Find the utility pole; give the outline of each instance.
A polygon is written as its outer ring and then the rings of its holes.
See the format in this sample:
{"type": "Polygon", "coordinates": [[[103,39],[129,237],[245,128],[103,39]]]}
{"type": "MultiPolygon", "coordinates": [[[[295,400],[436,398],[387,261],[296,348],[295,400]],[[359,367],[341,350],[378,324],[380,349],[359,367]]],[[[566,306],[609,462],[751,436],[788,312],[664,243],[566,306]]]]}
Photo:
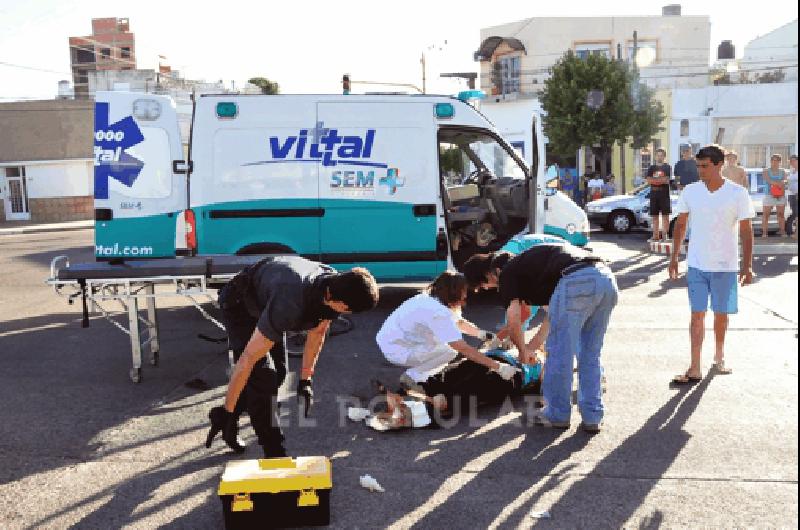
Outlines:
{"type": "Polygon", "coordinates": [[[425,94],[426,92],[426,71],[425,54],[423,50],[421,57],[422,73],[422,93],[425,94]]]}
{"type": "Polygon", "coordinates": [[[633,44],[632,63],[631,65],[633,70],[632,85],[632,95],[634,100],[633,102],[635,110],[640,110],[639,93],[639,75],[637,61],[636,61],[638,50],[638,40],[637,31],[633,31],[633,44]]]}
{"type": "Polygon", "coordinates": [[[426,92],[426,59],[425,52],[437,49],[442,52],[443,47],[447,45],[447,40],[444,40],[442,44],[432,44],[426,47],[422,52],[420,61],[422,69],[422,93],[425,94],[426,92]]]}
{"type": "MultiPolygon", "coordinates": [[[[633,52],[631,58],[631,66],[633,74],[632,77],[632,97],[635,111],[640,110],[639,85],[639,78],[638,65],[636,60],[638,51],[638,35],[637,31],[633,31],[633,52]]],[[[623,193],[626,193],[626,186],[623,180],[623,193]]],[[[634,174],[641,169],[634,167],[634,174]]],[[[639,166],[641,166],[641,162],[639,160],[639,166]]],[[[633,160],[637,160],[635,156],[633,160]]]]}
{"type": "MultiPolygon", "coordinates": [[[[619,143],[620,151],[620,168],[621,190],[622,194],[626,194],[626,175],[625,152],[625,142],[624,140],[619,143]]],[[[621,64],[622,60],[622,48],[621,43],[617,43],[617,59],[621,64]]]]}

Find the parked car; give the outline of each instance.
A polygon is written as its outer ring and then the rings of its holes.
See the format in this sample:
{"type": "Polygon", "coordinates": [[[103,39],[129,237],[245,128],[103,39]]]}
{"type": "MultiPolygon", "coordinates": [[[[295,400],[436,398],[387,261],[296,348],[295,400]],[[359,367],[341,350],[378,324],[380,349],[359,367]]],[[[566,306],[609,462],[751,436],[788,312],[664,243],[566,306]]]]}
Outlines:
{"type": "MultiPolygon", "coordinates": [[[[599,199],[587,204],[587,216],[590,222],[601,226],[606,230],[617,233],[626,233],[635,227],[650,228],[649,200],[650,186],[646,184],[636,188],[626,195],[616,195],[599,199]]],[[[673,212],[676,208],[679,194],[671,192],[671,201],[673,212]]],[[[673,215],[670,220],[675,220],[673,215]]]]}

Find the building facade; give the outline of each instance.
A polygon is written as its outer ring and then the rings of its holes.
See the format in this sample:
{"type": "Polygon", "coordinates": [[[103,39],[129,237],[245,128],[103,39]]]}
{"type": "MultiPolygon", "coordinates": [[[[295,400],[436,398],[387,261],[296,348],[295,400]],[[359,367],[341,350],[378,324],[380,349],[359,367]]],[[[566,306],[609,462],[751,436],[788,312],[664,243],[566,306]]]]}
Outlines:
{"type": "Polygon", "coordinates": [[[751,41],[745,46],[743,55],[738,64],[739,71],[746,76],[749,80],[778,75],[781,81],[794,82],[798,81],[798,22],[796,18],[795,20],[751,41]]]}
{"type": "Polygon", "coordinates": [[[52,222],[91,219],[93,215],[93,162],[92,153],[93,105],[90,101],[53,100],[0,103],[0,220],[30,220],[38,222],[52,222]]]}
{"type": "MultiPolygon", "coordinates": [[[[709,84],[710,16],[681,16],[680,5],[665,6],[660,16],[619,17],[562,17],[532,18],[482,29],[480,46],[474,57],[480,64],[480,86],[494,102],[539,97],[551,68],[569,49],[581,59],[595,54],[630,62],[635,60],[634,49],[637,53],[640,80],[655,90],[655,98],[663,104],[665,115],[662,131],[655,135],[651,143],[642,149],[614,146],[611,158],[611,172],[615,177],[617,191],[629,191],[639,181],[654,158],[654,150],[665,148],[671,158],[669,130],[673,90],[704,87],[709,84]]],[[[599,171],[600,163],[587,147],[576,155],[576,168],[581,175],[587,166],[599,171]]]]}
{"type": "Polygon", "coordinates": [[[544,82],[549,76],[548,70],[570,49],[578,56],[599,55],[629,61],[633,59],[635,31],[637,36],[636,43],[641,59],[640,77],[649,86],[656,88],[698,87],[707,84],[710,47],[710,18],[706,16],[681,16],[679,6],[667,6],[661,16],[619,17],[549,17],[528,19],[482,29],[480,33],[481,44],[474,58],[480,62],[480,88],[490,95],[513,97],[535,97],[544,89],[544,82]]]}
{"type": "Polygon", "coordinates": [[[136,70],[135,40],[127,18],[99,18],[92,20],[92,34],[88,36],[69,38],[70,59],[73,78],[74,94],[76,99],[89,98],[89,78],[90,72],[111,70],[136,70]]]}
{"type": "Polygon", "coordinates": [[[781,154],[786,166],[789,155],[797,153],[798,82],[711,86],[695,89],[678,89],[673,92],[672,114],[669,125],[671,162],[678,160],[681,146],[691,146],[694,152],[701,144],[716,143],[738,152],[740,164],[748,168],[766,168],[771,154],[781,154]]]}

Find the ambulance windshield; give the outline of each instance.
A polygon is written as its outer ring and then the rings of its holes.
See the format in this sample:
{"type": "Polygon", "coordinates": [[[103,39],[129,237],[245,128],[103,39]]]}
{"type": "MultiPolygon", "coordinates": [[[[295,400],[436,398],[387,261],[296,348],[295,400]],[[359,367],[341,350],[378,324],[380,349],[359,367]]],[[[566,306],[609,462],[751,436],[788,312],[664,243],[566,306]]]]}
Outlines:
{"type": "Polygon", "coordinates": [[[473,181],[477,184],[485,184],[488,180],[499,179],[525,180],[525,169],[514,159],[505,146],[488,133],[471,131],[456,130],[450,131],[443,129],[440,133],[440,147],[442,170],[443,174],[451,184],[473,181]]]}

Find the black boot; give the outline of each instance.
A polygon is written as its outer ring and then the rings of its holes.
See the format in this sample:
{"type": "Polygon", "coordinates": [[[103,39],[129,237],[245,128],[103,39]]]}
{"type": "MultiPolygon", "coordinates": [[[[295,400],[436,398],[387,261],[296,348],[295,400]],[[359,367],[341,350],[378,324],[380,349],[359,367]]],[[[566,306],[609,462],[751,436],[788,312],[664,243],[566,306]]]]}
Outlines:
{"type": "Polygon", "coordinates": [[[238,431],[237,416],[224,409],[224,407],[219,406],[211,409],[209,416],[211,427],[206,440],[206,447],[209,448],[214,437],[221,431],[223,440],[235,453],[241,453],[245,451],[244,445],[238,436],[238,431]]]}
{"type": "Polygon", "coordinates": [[[282,444],[275,444],[273,445],[268,445],[262,446],[264,454],[264,458],[282,458],[288,456],[285,449],[282,444]]]}

